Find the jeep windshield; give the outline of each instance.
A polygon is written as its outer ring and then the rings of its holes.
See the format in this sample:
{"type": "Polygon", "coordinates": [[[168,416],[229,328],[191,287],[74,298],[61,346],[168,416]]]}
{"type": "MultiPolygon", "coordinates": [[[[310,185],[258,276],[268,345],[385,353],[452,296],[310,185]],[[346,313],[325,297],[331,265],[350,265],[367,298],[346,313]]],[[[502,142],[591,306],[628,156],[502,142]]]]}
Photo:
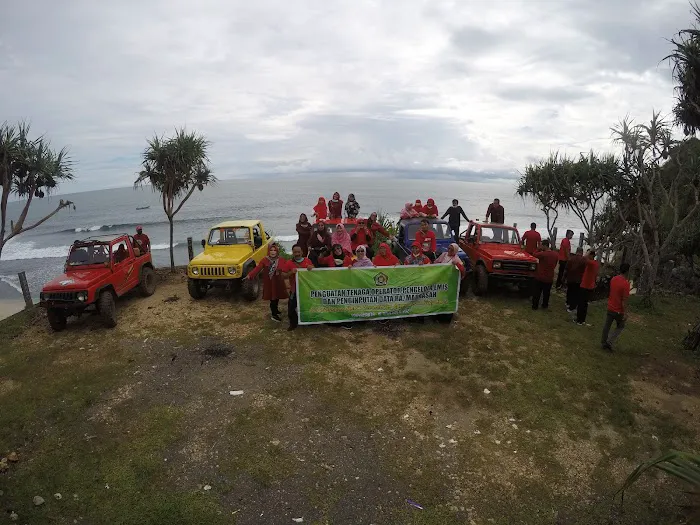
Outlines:
{"type": "Polygon", "coordinates": [[[109,263],[109,244],[105,243],[81,243],[72,245],[68,258],[67,265],[71,267],[93,265],[104,265],[109,263]]]}
{"type": "Polygon", "coordinates": [[[505,228],[490,226],[481,226],[481,232],[480,243],[492,243],[505,244],[520,245],[520,240],[516,230],[505,228]]]}
{"type": "Polygon", "coordinates": [[[213,228],[210,232],[208,244],[213,246],[232,245],[246,245],[250,244],[250,229],[247,227],[224,227],[220,228],[213,228]]]}
{"type": "MultiPolygon", "coordinates": [[[[430,224],[431,227],[435,234],[437,240],[445,240],[449,239],[454,240],[452,233],[448,224],[446,223],[435,222],[430,224]]],[[[408,225],[408,230],[407,232],[409,240],[415,240],[416,234],[420,227],[420,223],[408,225]]]]}

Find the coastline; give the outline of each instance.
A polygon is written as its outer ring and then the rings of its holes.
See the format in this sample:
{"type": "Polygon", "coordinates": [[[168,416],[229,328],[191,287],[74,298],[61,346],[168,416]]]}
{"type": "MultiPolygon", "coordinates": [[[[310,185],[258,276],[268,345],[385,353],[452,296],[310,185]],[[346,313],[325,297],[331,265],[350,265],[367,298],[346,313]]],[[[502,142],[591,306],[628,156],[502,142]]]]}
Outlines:
{"type": "Polygon", "coordinates": [[[3,281],[0,281],[0,321],[23,310],[25,306],[24,300],[21,294],[13,287],[3,281]]]}

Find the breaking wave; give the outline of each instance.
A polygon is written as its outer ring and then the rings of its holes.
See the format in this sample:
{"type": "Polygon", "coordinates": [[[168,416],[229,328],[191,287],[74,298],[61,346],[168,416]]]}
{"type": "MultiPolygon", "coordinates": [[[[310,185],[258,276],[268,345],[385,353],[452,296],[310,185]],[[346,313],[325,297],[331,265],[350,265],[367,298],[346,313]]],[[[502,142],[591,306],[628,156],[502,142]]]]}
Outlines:
{"type": "MultiPolygon", "coordinates": [[[[17,260],[55,258],[66,258],[70,249],[70,245],[57,246],[39,247],[32,241],[27,242],[10,242],[4,248],[2,254],[2,260],[11,261],[17,260]]],[[[169,249],[169,244],[165,243],[161,244],[154,244],[150,247],[153,251],[169,249]]],[[[172,245],[176,247],[182,243],[176,242],[172,245]]]]}

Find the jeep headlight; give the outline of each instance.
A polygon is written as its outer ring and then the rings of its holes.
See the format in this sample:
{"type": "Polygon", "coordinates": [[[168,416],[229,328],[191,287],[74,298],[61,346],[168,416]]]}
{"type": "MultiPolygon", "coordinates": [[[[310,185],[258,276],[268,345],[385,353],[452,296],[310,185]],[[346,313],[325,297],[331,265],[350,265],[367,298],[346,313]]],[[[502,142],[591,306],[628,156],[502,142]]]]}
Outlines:
{"type": "Polygon", "coordinates": [[[199,275],[199,268],[197,267],[192,267],[191,269],[191,273],[194,275],[199,275]]]}
{"type": "Polygon", "coordinates": [[[493,264],[493,268],[496,269],[500,269],[502,266],[502,262],[500,261],[494,261],[493,264]]]}
{"type": "Polygon", "coordinates": [[[537,267],[537,264],[535,263],[531,263],[529,267],[531,271],[535,271],[537,267]]]}
{"type": "Polygon", "coordinates": [[[235,275],[236,271],[236,267],[228,267],[227,270],[230,275],[235,275]]]}
{"type": "Polygon", "coordinates": [[[77,293],[77,299],[82,302],[85,302],[87,299],[88,294],[84,291],[77,293]]]}

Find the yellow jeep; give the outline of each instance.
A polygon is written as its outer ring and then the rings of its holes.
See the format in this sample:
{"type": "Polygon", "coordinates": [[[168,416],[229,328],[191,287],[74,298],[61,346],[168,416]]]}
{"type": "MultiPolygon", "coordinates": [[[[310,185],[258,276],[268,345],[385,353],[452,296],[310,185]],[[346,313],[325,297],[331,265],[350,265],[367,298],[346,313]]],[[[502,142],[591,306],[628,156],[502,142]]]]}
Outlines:
{"type": "Polygon", "coordinates": [[[187,267],[188,279],[188,291],[193,299],[202,299],[211,287],[222,287],[241,288],[244,297],[252,301],[258,297],[260,289],[260,279],[249,280],[245,277],[267,254],[268,246],[272,240],[260,221],[251,220],[247,221],[227,221],[212,227],[207,240],[201,240],[204,251],[192,259],[187,267]]]}

